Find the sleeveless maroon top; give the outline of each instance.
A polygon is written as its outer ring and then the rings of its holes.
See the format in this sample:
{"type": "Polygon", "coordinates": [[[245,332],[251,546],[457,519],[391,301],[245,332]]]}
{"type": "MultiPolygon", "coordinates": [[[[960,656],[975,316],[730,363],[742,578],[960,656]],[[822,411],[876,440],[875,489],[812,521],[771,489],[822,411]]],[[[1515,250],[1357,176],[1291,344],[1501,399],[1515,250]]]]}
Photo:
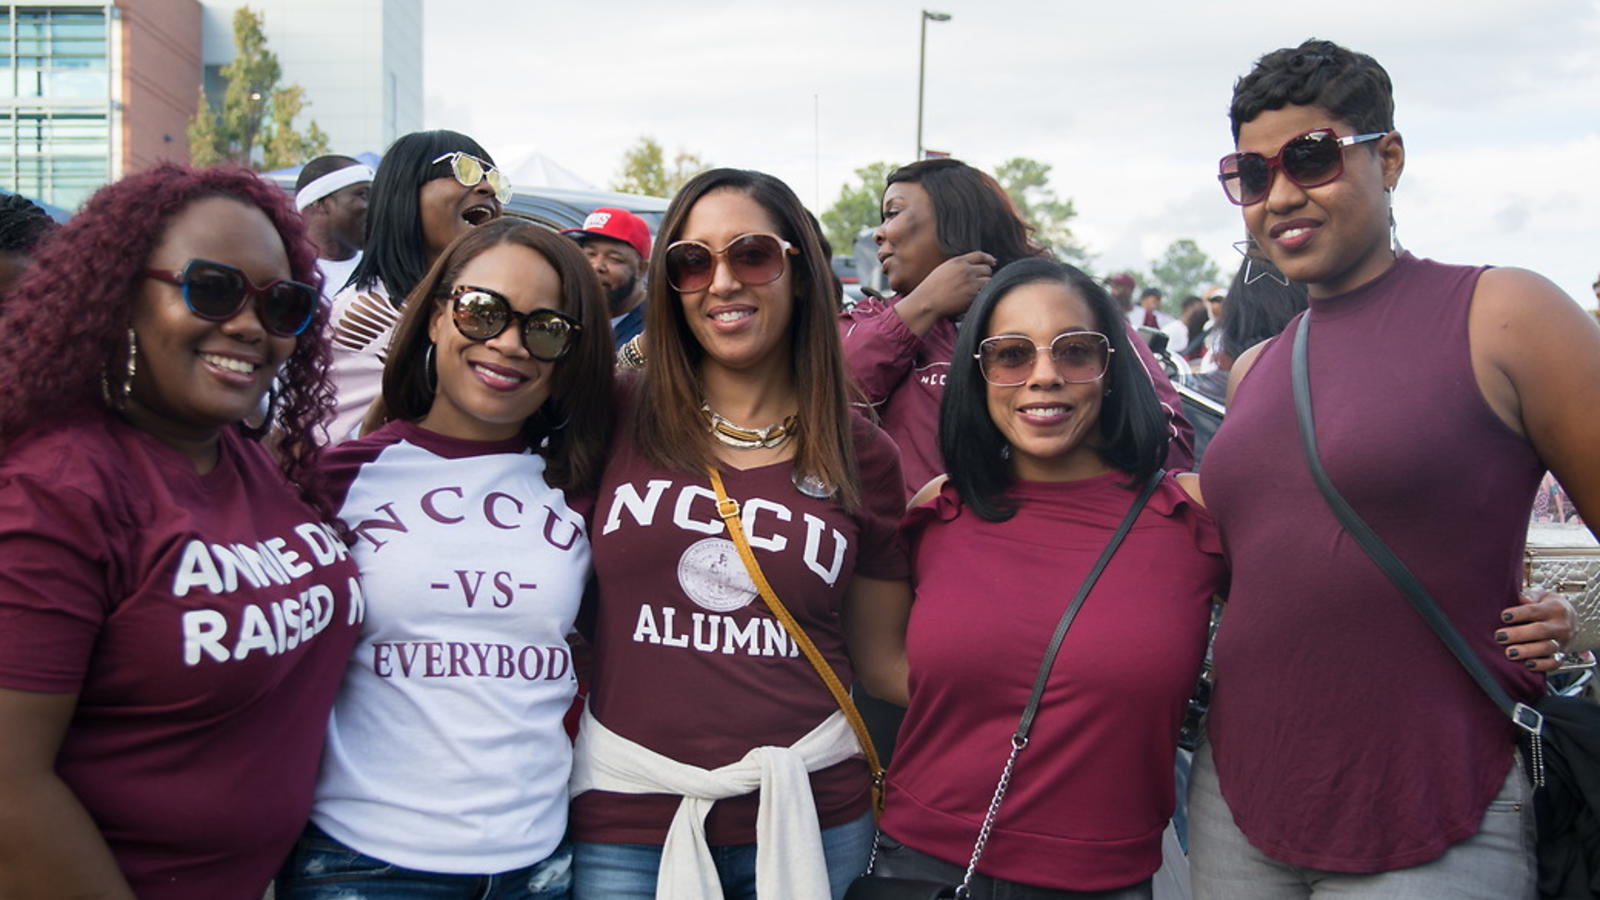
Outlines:
{"type": "MultiPolygon", "coordinates": [[[[1205,494],[1222,534],[1233,572],[1229,603],[1215,646],[1217,686],[1209,727],[1223,794],[1239,827],[1259,850],[1285,863],[1326,870],[1367,873],[1421,865],[1479,830],[1483,814],[1513,763],[1514,730],[1407,602],[1338,524],[1310,477],[1297,433],[1290,378],[1290,352],[1298,318],[1256,358],[1205,458],[1202,475],[1205,494]]],[[[1521,558],[1531,501],[1544,467],[1529,444],[1498,420],[1477,388],[1469,356],[1468,311],[1481,268],[1449,266],[1404,255],[1382,276],[1344,295],[1311,301],[1309,364],[1320,453],[1332,481],[1356,510],[1409,566],[1515,699],[1528,701],[1540,694],[1542,679],[1506,657],[1492,638],[1502,609],[1517,602],[1521,558]]]]}

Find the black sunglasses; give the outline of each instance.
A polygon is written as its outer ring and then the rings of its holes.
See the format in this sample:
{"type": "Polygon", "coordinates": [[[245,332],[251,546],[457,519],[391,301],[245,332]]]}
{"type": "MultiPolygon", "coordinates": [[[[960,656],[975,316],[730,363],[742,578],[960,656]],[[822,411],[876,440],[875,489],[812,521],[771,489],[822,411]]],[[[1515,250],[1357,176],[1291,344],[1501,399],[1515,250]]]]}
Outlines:
{"type": "Polygon", "coordinates": [[[571,317],[555,310],[539,309],[526,314],[515,310],[505,296],[493,290],[471,286],[461,286],[450,296],[452,320],[460,335],[475,341],[489,341],[503,333],[514,320],[520,322],[522,344],[535,359],[546,362],[554,362],[565,355],[582,329],[581,324],[571,317]]]}
{"type": "Polygon", "coordinates": [[[311,321],[320,298],[317,290],[310,285],[287,279],[278,279],[261,286],[255,286],[239,268],[222,263],[197,258],[191,260],[179,271],[144,269],[144,276],[179,286],[186,305],[193,315],[209,321],[227,321],[238,315],[252,297],[258,298],[256,305],[257,317],[266,331],[278,337],[295,337],[302,333],[311,321]]]}

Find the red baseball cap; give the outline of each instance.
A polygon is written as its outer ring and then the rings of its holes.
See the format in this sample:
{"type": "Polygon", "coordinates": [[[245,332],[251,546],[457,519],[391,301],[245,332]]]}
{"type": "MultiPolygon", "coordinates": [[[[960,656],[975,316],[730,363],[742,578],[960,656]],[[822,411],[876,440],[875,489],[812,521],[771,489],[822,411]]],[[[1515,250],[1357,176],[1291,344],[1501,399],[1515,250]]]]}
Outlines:
{"type": "Polygon", "coordinates": [[[619,208],[601,207],[590,213],[579,228],[565,229],[563,233],[580,240],[585,237],[600,237],[621,242],[633,247],[640,255],[643,260],[649,260],[652,240],[647,223],[634,213],[619,208]]]}

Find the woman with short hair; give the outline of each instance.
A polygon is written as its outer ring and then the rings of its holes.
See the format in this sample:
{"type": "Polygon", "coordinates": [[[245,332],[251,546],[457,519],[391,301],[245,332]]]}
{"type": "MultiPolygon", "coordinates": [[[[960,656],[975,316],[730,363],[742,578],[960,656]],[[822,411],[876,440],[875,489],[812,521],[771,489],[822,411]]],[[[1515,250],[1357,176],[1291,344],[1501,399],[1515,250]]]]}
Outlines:
{"type": "Polygon", "coordinates": [[[1231,115],[1236,151],[1222,158],[1219,177],[1253,241],[1286,277],[1308,287],[1310,309],[1291,320],[1284,336],[1244,352],[1232,368],[1227,418],[1208,451],[1203,471],[1206,498],[1227,543],[1233,574],[1230,607],[1215,644],[1216,695],[1191,784],[1190,833],[1196,896],[1236,898],[1438,896],[1500,898],[1535,896],[1531,788],[1516,757],[1516,726],[1497,709],[1393,584],[1342,528],[1311,477],[1298,429],[1290,372],[1293,331],[1309,321],[1308,366],[1320,456],[1333,484],[1418,578],[1512,699],[1532,703],[1570,646],[1570,607],[1562,600],[1518,604],[1523,543],[1534,491],[1547,466],[1566,484],[1587,521],[1600,514],[1600,471],[1591,462],[1600,437],[1600,329],[1550,282],[1526,270],[1445,265],[1402,251],[1394,240],[1392,201],[1406,162],[1389,76],[1376,60],[1325,40],[1267,53],[1234,88],[1231,115]]]}

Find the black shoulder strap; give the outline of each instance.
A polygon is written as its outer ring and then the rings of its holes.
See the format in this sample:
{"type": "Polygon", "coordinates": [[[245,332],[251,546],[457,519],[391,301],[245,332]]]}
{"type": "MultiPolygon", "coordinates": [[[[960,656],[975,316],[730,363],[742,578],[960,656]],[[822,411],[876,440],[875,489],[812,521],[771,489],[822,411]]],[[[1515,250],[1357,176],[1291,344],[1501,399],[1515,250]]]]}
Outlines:
{"type": "Polygon", "coordinates": [[[1060,647],[1069,628],[1092,588],[1165,474],[1164,470],[1157,469],[1147,480],[1143,488],[1083,582],[1059,621],[1044,656],[1030,696],[1013,737],[1014,746],[1018,741],[1025,745],[1047,681],[1060,647]]]}
{"type": "Polygon", "coordinates": [[[1291,357],[1292,385],[1300,436],[1310,473],[1333,513],[1353,539],[1400,591],[1497,707],[1521,727],[1537,734],[1539,723],[1537,712],[1513,700],[1491,675],[1483,662],[1471,649],[1425,588],[1409,569],[1353,509],[1332,484],[1320,460],[1312,412],[1307,351],[1310,314],[1307,310],[1301,317],[1294,338],[1291,357]]]}

